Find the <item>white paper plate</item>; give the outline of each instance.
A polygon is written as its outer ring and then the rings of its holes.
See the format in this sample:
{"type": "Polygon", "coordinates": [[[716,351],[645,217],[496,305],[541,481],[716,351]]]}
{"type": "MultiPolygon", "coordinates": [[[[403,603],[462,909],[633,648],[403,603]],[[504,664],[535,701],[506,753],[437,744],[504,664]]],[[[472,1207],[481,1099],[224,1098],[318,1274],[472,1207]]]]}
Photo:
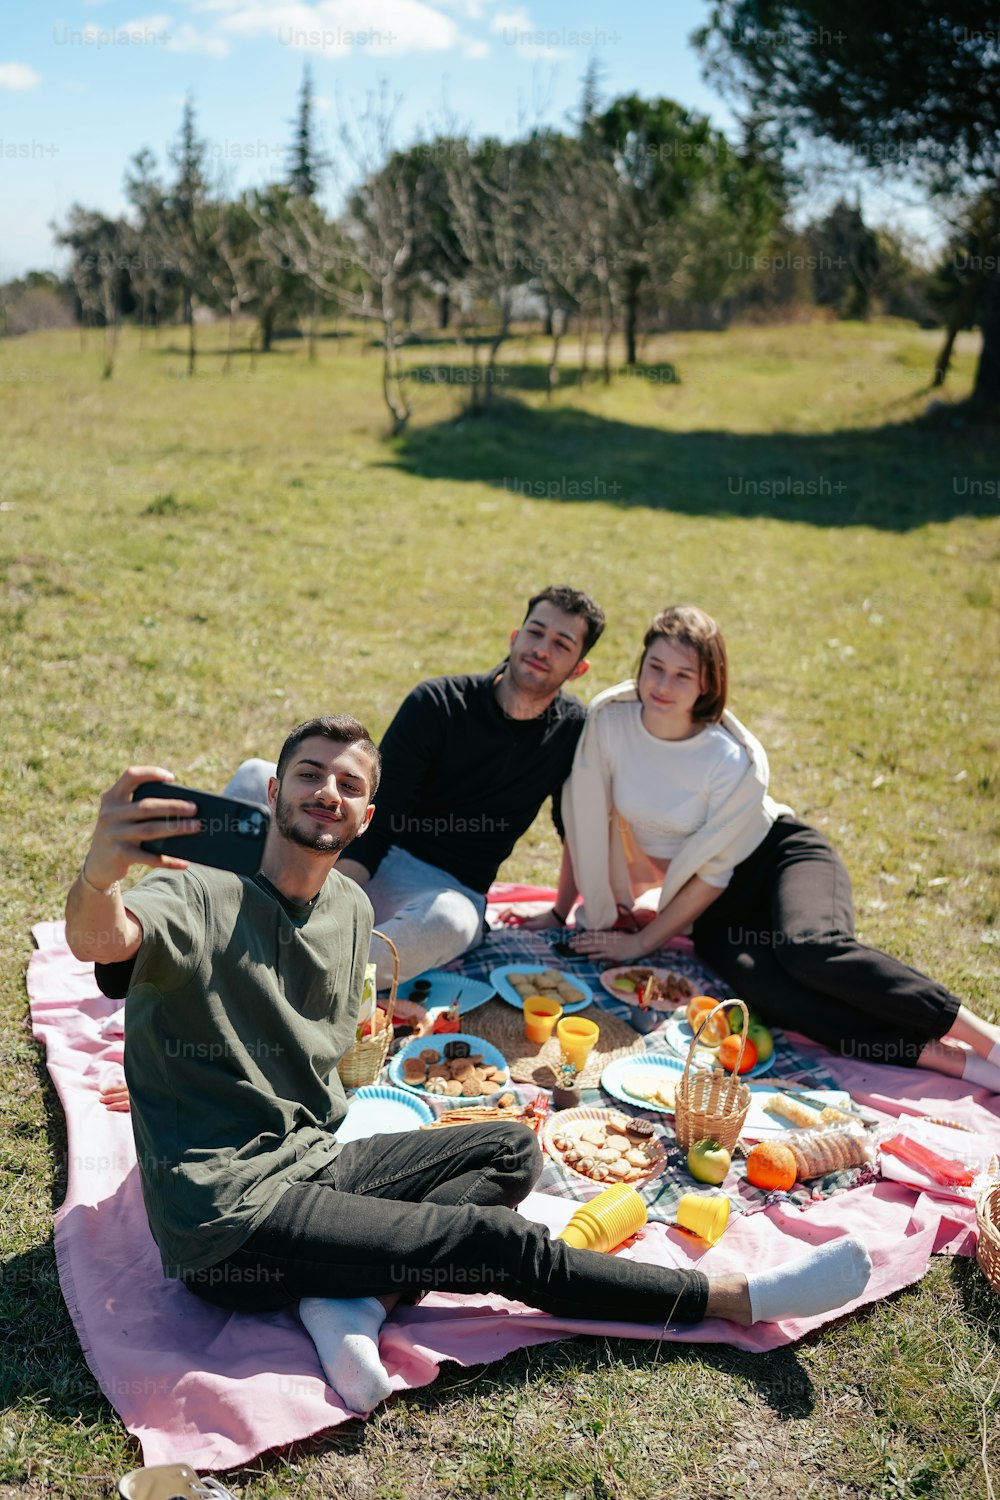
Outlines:
{"type": "Polygon", "coordinates": [[[575,974],[557,968],[557,964],[546,964],[542,962],[508,965],[491,970],[490,983],[501,998],[518,1010],[523,1009],[523,1001],[515,988],[511,985],[507,976],[520,973],[536,974],[550,968],[564,975],[567,981],[585,997],[581,1001],[563,1004],[563,1015],[571,1015],[586,1008],[593,1000],[593,993],[589,986],[575,974]]]}
{"type": "Polygon", "coordinates": [[[484,1004],[494,996],[494,987],[486,982],[469,978],[459,973],[450,973],[443,971],[427,971],[399,987],[399,998],[408,1000],[412,998],[412,989],[419,979],[429,981],[432,986],[428,995],[421,1003],[429,1010],[440,1007],[446,1010],[458,996],[459,1002],[459,1014],[464,1015],[484,1004]]]}
{"type": "Polygon", "coordinates": [[[675,1112],[654,1101],[643,1100],[630,1094],[622,1085],[629,1076],[647,1071],[652,1074],[666,1071],[670,1076],[678,1080],[683,1072],[683,1062],[674,1056],[654,1053],[642,1055],[634,1054],[616,1059],[608,1064],[601,1076],[600,1086],[612,1096],[633,1107],[671,1115],[675,1112]]]}
{"type": "MultiPolygon", "coordinates": [[[[759,1139],[777,1137],[803,1128],[786,1119],[766,1112],[765,1105],[783,1091],[762,1086],[751,1090],[751,1103],[741,1136],[752,1139],[759,1139]]],[[[809,1090],[809,1098],[839,1108],[849,1108],[850,1096],[845,1090],[809,1090]]],[[[818,1110],[815,1124],[820,1125],[818,1110]]]]}
{"type": "Polygon", "coordinates": [[[347,1114],[335,1134],[335,1139],[342,1143],[381,1134],[402,1133],[433,1122],[435,1117],[431,1108],[411,1092],[383,1085],[367,1085],[355,1091],[349,1101],[347,1114]]]}
{"type": "Polygon", "coordinates": [[[448,1107],[462,1107],[495,1098],[495,1095],[457,1096],[429,1094],[424,1086],[407,1084],[403,1077],[403,1065],[406,1060],[419,1055],[421,1051],[432,1048],[442,1055],[445,1044],[456,1041],[463,1041],[469,1044],[471,1052],[481,1054],[486,1065],[502,1068],[507,1072],[507,1082],[500,1091],[505,1091],[510,1081],[509,1067],[502,1053],[493,1045],[478,1037],[464,1033],[455,1033],[411,1039],[390,1061],[388,1070],[390,1079],[399,1087],[426,1100],[433,1099],[441,1101],[448,1107]]]}
{"type": "MultiPolygon", "coordinates": [[[[675,1013],[666,1022],[663,1033],[663,1041],[684,1060],[687,1056],[694,1033],[684,1014],[675,1013]]],[[[717,1054],[709,1049],[699,1046],[695,1051],[692,1067],[710,1069],[718,1064],[717,1054]]],[[[753,1068],[739,1075],[743,1079],[752,1079],[768,1072],[773,1068],[775,1059],[773,1053],[766,1061],[755,1064],[753,1068]]]]}

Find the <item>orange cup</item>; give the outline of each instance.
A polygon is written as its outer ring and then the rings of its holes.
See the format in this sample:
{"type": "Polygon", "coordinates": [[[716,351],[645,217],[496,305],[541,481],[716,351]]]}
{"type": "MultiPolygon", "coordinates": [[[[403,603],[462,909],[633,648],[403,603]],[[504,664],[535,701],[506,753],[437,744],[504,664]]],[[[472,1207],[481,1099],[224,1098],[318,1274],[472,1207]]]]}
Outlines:
{"type": "Polygon", "coordinates": [[[562,1016],[563,1012],[560,1004],[545,996],[528,996],[523,1003],[526,1040],[539,1045],[544,1044],[550,1037],[555,1026],[562,1016]]]}
{"type": "Polygon", "coordinates": [[[599,1036],[599,1026],[595,1023],[575,1016],[561,1018],[556,1027],[556,1034],[560,1047],[562,1068],[576,1073],[582,1072],[599,1036]]]}

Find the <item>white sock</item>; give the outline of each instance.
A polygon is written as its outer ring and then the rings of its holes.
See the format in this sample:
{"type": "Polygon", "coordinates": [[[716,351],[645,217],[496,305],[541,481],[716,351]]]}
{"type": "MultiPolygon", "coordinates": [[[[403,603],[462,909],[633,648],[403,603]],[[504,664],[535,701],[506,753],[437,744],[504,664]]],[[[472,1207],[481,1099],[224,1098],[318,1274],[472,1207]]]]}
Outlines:
{"type": "Polygon", "coordinates": [[[857,1298],[866,1286],[872,1271],[872,1263],[864,1246],[853,1236],[824,1245],[797,1259],[769,1270],[747,1276],[753,1322],[774,1321],[810,1316],[837,1308],[857,1298]]]}
{"type": "Polygon", "coordinates": [[[972,1083],[989,1088],[995,1093],[1000,1093],[1000,1059],[995,1063],[992,1058],[998,1048],[994,1048],[987,1059],[970,1050],[964,1053],[962,1078],[972,1083]]]}
{"type": "Polygon", "coordinates": [[[350,1411],[368,1413],[391,1394],[390,1380],[379,1358],[378,1341],[379,1332],[387,1312],[375,1297],[350,1299],[304,1298],[299,1303],[300,1316],[314,1343],[327,1380],[350,1411]]]}
{"type": "Polygon", "coordinates": [[[1000,1068],[1000,1039],[993,1046],[987,1056],[986,1061],[995,1067],[1000,1068]]]}

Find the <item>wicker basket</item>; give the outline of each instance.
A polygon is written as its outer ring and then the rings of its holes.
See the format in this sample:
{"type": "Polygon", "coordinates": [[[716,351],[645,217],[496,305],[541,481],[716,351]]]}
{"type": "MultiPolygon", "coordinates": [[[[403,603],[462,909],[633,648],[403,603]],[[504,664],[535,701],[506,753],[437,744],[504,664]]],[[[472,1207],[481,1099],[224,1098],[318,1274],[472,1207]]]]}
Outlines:
{"type": "Polygon", "coordinates": [[[976,1253],[978,1262],[994,1291],[1000,1294],[1000,1182],[993,1182],[981,1192],[977,1202],[977,1217],[978,1235],[976,1253]]]}
{"type": "Polygon", "coordinates": [[[353,1089],[373,1083],[379,1075],[384,1064],[393,1035],[392,1021],[397,993],[399,973],[399,958],[397,950],[391,939],[375,930],[371,936],[377,937],[387,944],[392,954],[393,970],[387,1009],[387,1023],[383,1031],[357,1039],[338,1064],[337,1071],[345,1089],[353,1089]]]}
{"type": "Polygon", "coordinates": [[[675,1093],[675,1134],[679,1144],[685,1151],[701,1139],[713,1139],[731,1152],[735,1147],[752,1102],[749,1086],[739,1078],[738,1067],[745,1049],[749,1020],[748,1009],[742,1001],[728,1001],[715,1007],[704,1019],[692,1041],[682,1076],[675,1093]],[[743,1027],[737,1069],[727,1074],[720,1068],[692,1071],[692,1062],[699,1037],[707,1022],[721,1010],[735,1003],[743,1010],[743,1027]]]}

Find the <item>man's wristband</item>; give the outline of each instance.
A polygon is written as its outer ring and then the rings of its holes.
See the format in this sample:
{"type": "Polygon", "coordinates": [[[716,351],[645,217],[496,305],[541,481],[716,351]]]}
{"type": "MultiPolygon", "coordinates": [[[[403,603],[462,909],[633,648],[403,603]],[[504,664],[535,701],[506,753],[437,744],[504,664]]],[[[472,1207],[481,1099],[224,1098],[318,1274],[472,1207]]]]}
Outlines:
{"type": "Polygon", "coordinates": [[[554,904],[551,908],[551,913],[556,919],[558,923],[561,927],[565,927],[568,919],[568,914],[564,915],[558,911],[554,904]]]}
{"type": "Polygon", "coordinates": [[[104,889],[95,886],[89,879],[86,872],[86,858],[80,870],[80,877],[85,885],[95,893],[104,896],[109,896],[118,892],[121,883],[117,880],[113,882],[111,887],[104,889]]]}

